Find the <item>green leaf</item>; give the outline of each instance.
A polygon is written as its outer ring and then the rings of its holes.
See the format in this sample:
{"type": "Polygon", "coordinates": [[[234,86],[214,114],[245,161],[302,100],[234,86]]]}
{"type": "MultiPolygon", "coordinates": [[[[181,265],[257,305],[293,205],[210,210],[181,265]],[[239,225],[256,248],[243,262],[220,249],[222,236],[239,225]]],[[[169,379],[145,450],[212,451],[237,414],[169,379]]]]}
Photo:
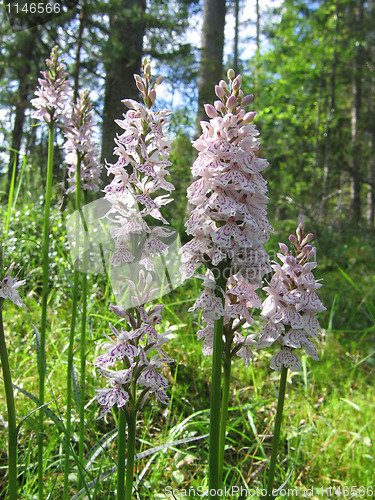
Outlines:
{"type": "Polygon", "coordinates": [[[343,401],[350,405],[358,411],[361,412],[361,410],[359,406],[355,403],[345,398],[339,398],[343,401]]]}

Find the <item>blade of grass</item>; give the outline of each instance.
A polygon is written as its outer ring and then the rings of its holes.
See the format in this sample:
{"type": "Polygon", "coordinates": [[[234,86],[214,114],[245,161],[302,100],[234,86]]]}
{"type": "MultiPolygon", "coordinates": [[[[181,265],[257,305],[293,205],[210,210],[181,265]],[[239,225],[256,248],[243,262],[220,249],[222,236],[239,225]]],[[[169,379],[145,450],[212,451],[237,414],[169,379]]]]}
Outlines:
{"type": "Polygon", "coordinates": [[[13,204],[13,198],[14,194],[15,180],[17,164],[17,156],[19,152],[11,148],[8,148],[12,151],[16,153],[14,160],[12,174],[10,186],[8,196],[8,204],[6,216],[5,221],[5,226],[4,230],[5,234],[5,239],[4,237],[5,241],[8,235],[9,225],[13,204]]]}
{"type": "MultiPolygon", "coordinates": [[[[172,449],[180,444],[184,444],[202,439],[205,439],[210,435],[206,434],[206,435],[190,437],[167,443],[144,451],[135,455],[134,460],[135,461],[142,459],[148,456],[170,448],[172,449]]],[[[117,471],[117,466],[113,466],[105,471],[100,477],[99,479],[100,483],[113,474],[117,471]]],[[[82,489],[70,500],[78,500],[83,496],[86,490],[82,489]]],[[[96,479],[88,483],[87,484],[88,489],[92,489],[95,485],[98,479],[96,479]]]]}
{"type": "Polygon", "coordinates": [[[13,203],[12,207],[13,211],[15,207],[17,202],[20,191],[22,185],[23,177],[27,161],[27,159],[25,155],[23,155],[22,167],[18,178],[16,191],[15,194],[13,203]]]}
{"type": "Polygon", "coordinates": [[[337,266],[339,270],[346,280],[355,288],[358,293],[362,295],[363,293],[361,289],[350,277],[343,269],[338,266],[337,266]]]}

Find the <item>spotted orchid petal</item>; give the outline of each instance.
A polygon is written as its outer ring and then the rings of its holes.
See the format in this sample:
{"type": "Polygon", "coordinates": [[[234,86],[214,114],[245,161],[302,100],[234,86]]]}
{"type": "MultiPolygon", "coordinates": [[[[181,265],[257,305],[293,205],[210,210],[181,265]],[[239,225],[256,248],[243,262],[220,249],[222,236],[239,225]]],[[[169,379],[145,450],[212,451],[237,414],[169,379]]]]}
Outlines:
{"type": "Polygon", "coordinates": [[[283,348],[275,354],[271,360],[270,364],[271,368],[277,371],[280,371],[283,364],[286,368],[290,368],[293,371],[302,371],[302,364],[298,356],[294,353],[292,349],[288,348],[283,348]]]}

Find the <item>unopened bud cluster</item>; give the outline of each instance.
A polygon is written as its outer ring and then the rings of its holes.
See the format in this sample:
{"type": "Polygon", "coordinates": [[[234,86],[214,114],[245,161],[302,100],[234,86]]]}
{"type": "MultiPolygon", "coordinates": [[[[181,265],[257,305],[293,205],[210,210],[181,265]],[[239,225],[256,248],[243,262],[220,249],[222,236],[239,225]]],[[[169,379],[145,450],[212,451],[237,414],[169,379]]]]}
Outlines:
{"type": "Polygon", "coordinates": [[[136,85],[139,91],[140,91],[146,107],[149,108],[155,105],[156,95],[156,87],[162,83],[165,77],[160,75],[154,82],[150,83],[151,73],[151,64],[147,59],[143,59],[143,78],[138,75],[134,75],[136,85]]]}
{"type": "Polygon", "coordinates": [[[60,59],[61,53],[56,45],[51,52],[50,59],[46,59],[47,71],[41,71],[42,77],[38,79],[40,85],[35,92],[36,97],[30,101],[36,109],[32,114],[32,118],[43,119],[47,124],[56,123],[66,125],[69,120],[69,101],[71,97],[71,89],[70,82],[67,80],[68,74],[65,70],[65,64],[60,59]]]}
{"type": "Polygon", "coordinates": [[[228,113],[236,114],[239,123],[248,124],[253,120],[256,114],[255,112],[246,112],[245,108],[253,102],[253,94],[245,95],[244,94],[241,88],[242,79],[241,75],[235,76],[233,69],[229,69],[227,74],[229,81],[229,86],[223,79],[215,87],[216,96],[220,99],[214,102],[214,106],[207,104],[204,107],[209,118],[214,118],[220,115],[223,116],[228,113]]]}
{"type": "Polygon", "coordinates": [[[83,90],[80,94],[77,103],[73,104],[71,117],[64,131],[66,142],[64,146],[66,153],[65,161],[68,166],[68,181],[70,185],[68,191],[73,192],[76,190],[77,176],[77,168],[80,164],[80,188],[86,190],[99,191],[100,178],[99,155],[93,137],[93,131],[94,125],[92,117],[93,107],[90,99],[88,90],[83,90]]]}

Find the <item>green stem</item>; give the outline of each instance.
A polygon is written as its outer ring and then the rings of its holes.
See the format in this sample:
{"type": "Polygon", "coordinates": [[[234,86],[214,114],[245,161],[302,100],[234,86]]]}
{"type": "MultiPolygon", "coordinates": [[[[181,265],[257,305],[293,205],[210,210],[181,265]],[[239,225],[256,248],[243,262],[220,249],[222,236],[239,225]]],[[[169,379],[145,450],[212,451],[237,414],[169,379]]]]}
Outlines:
{"type": "Polygon", "coordinates": [[[117,475],[117,500],[123,500],[125,497],[125,467],[126,445],[126,419],[125,414],[120,407],[118,414],[118,452],[117,475]]]}
{"type": "MultiPolygon", "coordinates": [[[[228,410],[230,388],[231,364],[230,353],[227,353],[226,359],[223,365],[223,387],[221,409],[220,435],[219,454],[219,477],[222,478],[224,461],[225,446],[226,430],[228,410]]],[[[228,349],[230,350],[230,345],[228,345],[228,349]]]]}
{"type": "Polygon", "coordinates": [[[271,457],[267,490],[267,499],[275,498],[272,494],[273,489],[274,485],[274,480],[278,450],[283,409],[285,395],[287,374],[288,369],[282,364],[281,372],[279,393],[278,400],[275,422],[273,439],[271,457]]]}
{"type": "MultiPolygon", "coordinates": [[[[49,254],[50,206],[52,189],[54,132],[55,126],[53,120],[49,126],[49,139],[48,148],[47,171],[43,235],[43,273],[42,296],[42,312],[40,338],[40,354],[39,377],[39,405],[44,406],[46,363],[45,345],[46,341],[47,309],[47,304],[49,292],[49,254]]],[[[43,448],[44,428],[44,410],[42,407],[39,411],[38,455],[38,496],[39,500],[44,500],[43,488],[44,480],[43,448]]]]}
{"type": "MultiPolygon", "coordinates": [[[[136,411],[134,407],[134,401],[132,406],[129,410],[128,423],[128,442],[127,451],[126,474],[126,479],[125,496],[119,496],[118,492],[117,500],[132,500],[133,478],[134,461],[135,453],[136,424],[136,411]]],[[[123,460],[122,465],[119,461],[118,466],[121,465],[124,467],[124,462],[123,460]]]]}
{"type": "MultiPolygon", "coordinates": [[[[79,271],[74,269],[73,287],[72,296],[72,314],[71,318],[68,350],[67,371],[67,399],[66,420],[65,443],[64,477],[63,500],[68,500],[69,496],[69,480],[70,458],[71,423],[72,393],[72,375],[73,367],[74,347],[75,329],[77,313],[78,301],[79,271]]],[[[80,184],[80,166],[81,164],[79,155],[77,155],[76,182],[76,210],[80,210],[80,184]]],[[[80,239],[79,230],[79,220],[77,216],[76,239],[76,243],[78,246],[78,255],[79,253],[79,243],[80,239]]]]}
{"type": "Polygon", "coordinates": [[[210,425],[209,448],[209,487],[210,491],[215,489],[215,493],[209,498],[219,498],[216,494],[220,487],[221,483],[221,479],[219,473],[220,468],[219,463],[220,437],[220,420],[221,398],[221,382],[223,339],[223,326],[224,318],[220,316],[220,319],[215,320],[214,327],[213,361],[212,370],[211,398],[210,403],[210,425]]]}
{"type": "Polygon", "coordinates": [[[2,314],[2,305],[3,300],[1,298],[0,309],[0,356],[2,368],[4,385],[5,387],[7,408],[8,420],[8,490],[9,500],[17,500],[17,438],[16,415],[12,381],[5,339],[2,314]]]}
{"type": "MultiPolygon", "coordinates": [[[[223,348],[224,316],[214,322],[213,358],[212,369],[211,393],[210,404],[210,423],[208,477],[209,490],[214,492],[209,498],[219,498],[217,491],[221,488],[222,478],[220,472],[220,424],[221,402],[221,382],[222,372],[223,348]]],[[[221,301],[223,309],[225,307],[223,291],[225,293],[227,279],[224,278],[225,264],[221,268],[217,268],[219,275],[216,284],[215,294],[221,301]]]]}
{"type": "MultiPolygon", "coordinates": [[[[87,256],[85,252],[83,259],[82,288],[82,305],[81,328],[80,351],[80,397],[79,420],[79,461],[83,466],[84,454],[85,423],[84,421],[85,399],[85,390],[86,346],[87,318],[87,273],[85,272],[86,266],[87,256]]],[[[80,474],[78,486],[80,490],[84,482],[80,474]]],[[[87,191],[84,191],[84,205],[87,205],[87,191]]]]}
{"type": "Polygon", "coordinates": [[[68,350],[67,371],[67,394],[66,413],[65,446],[64,475],[64,483],[63,500],[68,500],[69,475],[70,457],[71,420],[72,396],[72,376],[73,366],[74,346],[75,328],[77,312],[78,285],[79,283],[79,271],[74,270],[73,288],[72,307],[72,314],[70,326],[70,330],[68,350]]]}

